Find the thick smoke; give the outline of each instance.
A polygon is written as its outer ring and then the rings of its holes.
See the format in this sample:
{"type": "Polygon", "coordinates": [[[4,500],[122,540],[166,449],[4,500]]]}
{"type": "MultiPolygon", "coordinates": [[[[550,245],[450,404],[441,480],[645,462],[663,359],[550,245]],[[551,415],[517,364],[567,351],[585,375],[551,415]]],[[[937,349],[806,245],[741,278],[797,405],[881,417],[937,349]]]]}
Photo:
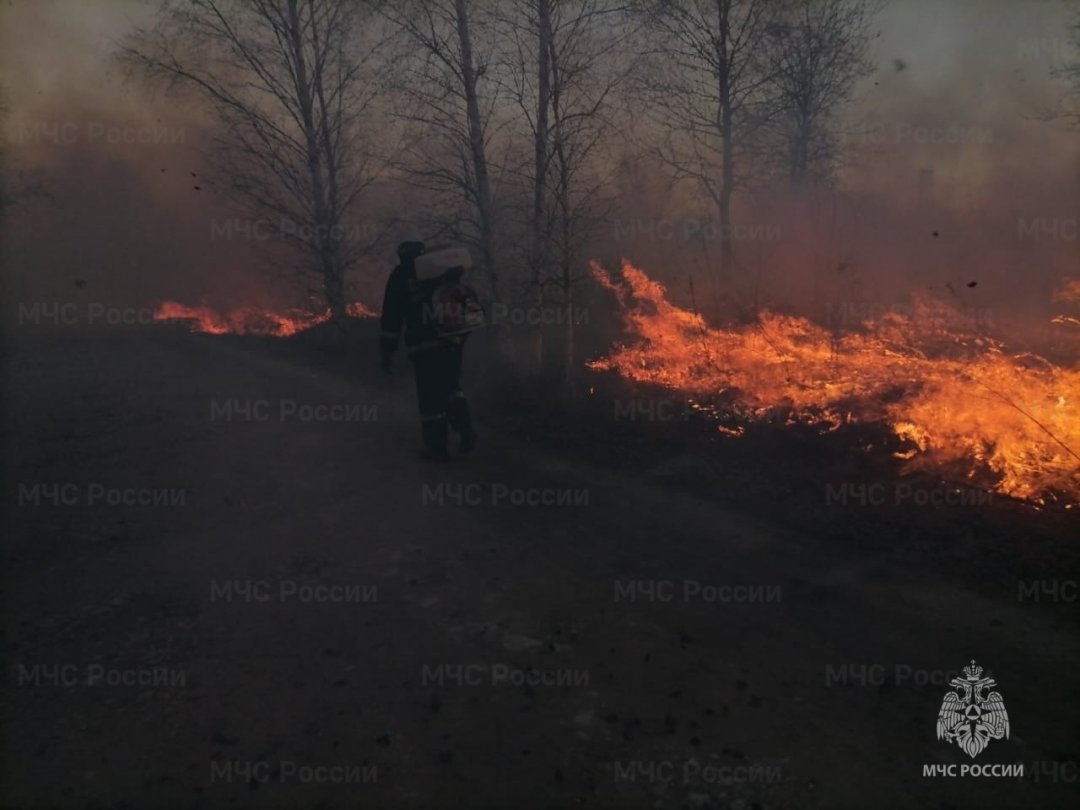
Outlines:
{"type": "MultiPolygon", "coordinates": [[[[759,184],[737,196],[735,238],[739,267],[719,282],[714,271],[719,249],[714,209],[687,186],[672,188],[663,168],[631,155],[617,179],[611,213],[592,244],[592,254],[608,262],[623,254],[665,281],[685,304],[693,288],[694,304],[716,316],[740,318],[763,306],[802,312],[827,321],[847,321],[862,312],[903,307],[914,290],[945,296],[990,329],[1047,323],[1052,291],[1080,265],[1080,132],[1046,116],[1065,91],[1052,72],[1075,54],[1065,32],[1071,9],[1059,1],[941,3],[909,0],[888,4],[878,17],[873,55],[879,70],[864,83],[844,122],[845,165],[836,188],[796,194],[782,185],[759,184]]],[[[119,38],[152,15],[155,4],[98,1],[9,4],[2,13],[5,158],[9,177],[20,168],[42,170],[49,195],[29,201],[4,219],[5,281],[8,302],[81,297],[135,306],[170,298],[227,307],[241,303],[303,304],[307,292],[278,269],[285,223],[254,223],[246,220],[204,168],[200,153],[212,134],[212,124],[193,100],[124,80],[109,57],[119,38]]],[[[354,273],[352,287],[367,303],[375,303],[383,269],[377,262],[354,273]]],[[[399,200],[403,192],[391,190],[382,199],[399,200]]]]}

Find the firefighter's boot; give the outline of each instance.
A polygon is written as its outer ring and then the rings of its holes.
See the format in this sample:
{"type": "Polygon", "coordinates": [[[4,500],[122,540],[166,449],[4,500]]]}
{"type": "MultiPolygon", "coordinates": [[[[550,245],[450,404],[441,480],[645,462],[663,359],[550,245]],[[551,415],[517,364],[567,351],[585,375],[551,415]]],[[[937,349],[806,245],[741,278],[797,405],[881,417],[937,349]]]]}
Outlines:
{"type": "Polygon", "coordinates": [[[422,417],[422,435],[424,448],[421,454],[422,459],[432,461],[449,461],[448,444],[448,428],[446,414],[436,416],[422,417]]]}
{"type": "Polygon", "coordinates": [[[475,449],[477,441],[477,434],[472,424],[468,402],[464,395],[461,391],[457,391],[451,397],[448,404],[449,425],[460,434],[459,450],[463,453],[468,453],[475,449]]]}

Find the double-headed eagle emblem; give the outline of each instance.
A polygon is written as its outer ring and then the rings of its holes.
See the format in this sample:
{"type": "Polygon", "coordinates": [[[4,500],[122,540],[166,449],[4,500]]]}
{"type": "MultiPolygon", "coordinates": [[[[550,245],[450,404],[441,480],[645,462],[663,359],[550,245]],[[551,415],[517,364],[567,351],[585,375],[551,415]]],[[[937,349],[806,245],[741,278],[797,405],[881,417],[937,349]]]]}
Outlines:
{"type": "Polygon", "coordinates": [[[946,693],[937,718],[937,737],[956,744],[973,759],[986,748],[990,740],[1008,739],[1010,727],[1008,717],[1001,694],[996,691],[986,693],[987,689],[997,685],[993,678],[981,678],[983,670],[974,660],[962,669],[966,678],[954,678],[949,683],[958,690],[946,693]]]}

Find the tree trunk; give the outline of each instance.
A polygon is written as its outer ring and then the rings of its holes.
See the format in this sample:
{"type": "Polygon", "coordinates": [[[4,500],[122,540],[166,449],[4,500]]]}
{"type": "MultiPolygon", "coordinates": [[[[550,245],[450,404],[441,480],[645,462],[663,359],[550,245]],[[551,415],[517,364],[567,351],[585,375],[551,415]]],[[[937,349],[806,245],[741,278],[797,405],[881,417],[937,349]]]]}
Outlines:
{"type": "Polygon", "coordinates": [[[730,279],[734,270],[734,253],[731,235],[731,203],[735,176],[734,155],[734,131],[732,90],[730,73],[731,65],[729,50],[730,30],[730,8],[728,3],[717,2],[719,40],[717,47],[717,56],[719,91],[718,127],[722,143],[722,162],[718,204],[721,257],[720,278],[730,279]]]}
{"type": "Polygon", "coordinates": [[[794,142],[791,147],[792,153],[791,157],[790,178],[792,185],[797,187],[803,184],[809,168],[809,147],[813,129],[809,114],[799,110],[798,118],[794,133],[794,142]]]}
{"type": "MultiPolygon", "coordinates": [[[[548,160],[548,121],[550,98],[550,67],[549,54],[552,43],[550,11],[550,0],[537,0],[538,28],[538,86],[536,129],[534,140],[534,176],[531,246],[532,283],[537,307],[542,309],[544,300],[543,277],[546,255],[543,227],[545,208],[546,180],[548,160]]],[[[543,327],[538,326],[535,333],[534,352],[537,371],[543,368],[544,341],[543,327]]]]}
{"type": "Polygon", "coordinates": [[[346,317],[347,303],[344,290],[343,275],[337,263],[336,258],[332,253],[328,252],[323,258],[323,279],[324,293],[332,320],[339,320],[346,317]]]}
{"type": "Polygon", "coordinates": [[[568,253],[564,258],[563,265],[563,276],[564,298],[567,316],[566,339],[564,358],[563,379],[568,393],[573,396],[575,337],[575,326],[573,314],[574,297],[573,295],[572,262],[568,253]]]}
{"type": "Polygon", "coordinates": [[[489,276],[490,291],[493,302],[500,301],[499,287],[494,255],[494,235],[492,202],[482,123],[477,92],[477,77],[473,58],[466,0],[455,0],[455,9],[461,59],[462,78],[467,110],[469,142],[476,184],[475,193],[481,232],[480,237],[482,257],[489,276]]]}
{"type": "MultiPolygon", "coordinates": [[[[320,109],[322,136],[319,143],[326,169],[326,180],[325,231],[322,235],[323,245],[325,253],[324,272],[327,302],[332,318],[335,322],[347,317],[344,284],[344,269],[341,263],[341,248],[342,236],[340,228],[339,166],[331,134],[331,128],[327,123],[330,119],[330,111],[327,104],[321,60],[315,62],[314,87],[320,109]]],[[[312,25],[312,35],[316,52],[321,53],[323,49],[320,43],[317,25],[312,25]]]]}
{"type": "Polygon", "coordinates": [[[574,332],[573,318],[569,317],[572,311],[573,265],[571,211],[571,159],[567,152],[566,137],[564,126],[562,99],[563,84],[559,58],[553,42],[549,40],[550,51],[552,119],[553,129],[553,156],[557,163],[557,204],[560,223],[561,285],[568,316],[567,320],[566,343],[561,372],[562,381],[569,396],[573,396],[572,380],[573,364],[574,332]]]}
{"type": "Polygon", "coordinates": [[[728,112],[722,131],[726,133],[723,137],[723,161],[719,205],[721,262],[720,277],[730,280],[734,271],[734,254],[732,237],[731,208],[734,181],[733,150],[731,136],[730,112],[728,112]]]}
{"type": "MultiPolygon", "coordinates": [[[[303,127],[308,170],[312,188],[312,207],[314,248],[319,261],[328,306],[333,320],[340,320],[346,313],[342,275],[337,246],[333,237],[337,230],[333,223],[323,173],[324,156],[314,113],[315,95],[306,62],[297,0],[289,0],[287,5],[289,18],[289,31],[301,121],[303,127]]],[[[328,173],[333,173],[333,167],[327,166],[328,173]]]]}

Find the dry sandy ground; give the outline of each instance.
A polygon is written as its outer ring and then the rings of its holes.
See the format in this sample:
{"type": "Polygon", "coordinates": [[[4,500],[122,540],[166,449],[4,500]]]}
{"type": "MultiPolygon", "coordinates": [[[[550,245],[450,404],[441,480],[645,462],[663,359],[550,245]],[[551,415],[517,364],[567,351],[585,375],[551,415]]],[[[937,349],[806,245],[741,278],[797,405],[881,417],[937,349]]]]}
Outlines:
{"type": "MultiPolygon", "coordinates": [[[[344,379],[240,342],[151,328],[141,330],[24,332],[10,343],[6,368],[4,569],[6,582],[5,807],[523,808],[1065,808],[1080,802],[1076,624],[1056,605],[1003,592],[996,600],[957,586],[937,567],[899,573],[856,550],[830,554],[824,542],[695,498],[650,487],[619,473],[552,458],[487,431],[479,456],[434,468],[413,460],[417,431],[407,368],[391,379],[344,379]],[[1011,739],[994,742],[976,761],[934,737],[945,674],[974,658],[994,673],[1011,717],[1011,739]],[[923,766],[1024,764],[1025,777],[923,777],[923,766]],[[361,420],[279,418],[282,403],[360,406],[361,420]],[[266,419],[223,414],[230,400],[266,419]]],[[[1027,572],[1060,583],[1061,572],[1027,572]]]]}

